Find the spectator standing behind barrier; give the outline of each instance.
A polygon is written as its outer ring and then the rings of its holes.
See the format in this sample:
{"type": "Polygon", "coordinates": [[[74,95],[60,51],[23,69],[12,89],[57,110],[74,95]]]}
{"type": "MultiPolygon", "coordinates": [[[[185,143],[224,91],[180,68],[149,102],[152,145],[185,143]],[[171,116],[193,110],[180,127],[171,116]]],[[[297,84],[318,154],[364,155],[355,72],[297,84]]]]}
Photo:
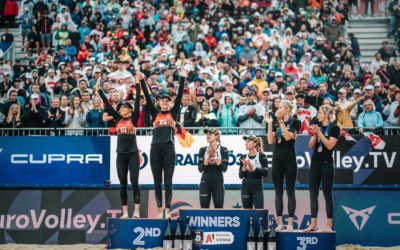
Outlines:
{"type": "MultiPolygon", "coordinates": [[[[223,128],[230,127],[237,127],[238,112],[238,108],[233,104],[233,100],[232,96],[228,95],[225,95],[224,102],[226,104],[222,104],[219,111],[218,112],[218,123],[219,127],[225,127],[223,128]]],[[[238,132],[235,130],[223,130],[224,135],[225,134],[235,134],[238,132]]]]}
{"type": "Polygon", "coordinates": [[[194,108],[190,103],[190,97],[187,93],[183,95],[182,100],[182,104],[179,110],[179,123],[183,125],[185,127],[193,127],[196,119],[196,112],[194,108]]]}
{"type": "Polygon", "coordinates": [[[338,91],[338,100],[336,103],[335,107],[337,114],[337,125],[341,128],[353,128],[354,126],[353,122],[351,118],[350,114],[354,107],[361,101],[365,99],[363,96],[357,98],[352,102],[348,101],[346,98],[347,93],[345,89],[343,88],[338,91]]]}
{"type": "Polygon", "coordinates": [[[396,114],[400,108],[400,90],[396,90],[398,91],[395,91],[395,100],[389,100],[389,104],[385,106],[384,111],[383,109],[383,114],[387,116],[387,118],[384,124],[385,128],[387,126],[393,127],[399,126],[399,115],[398,113],[396,117],[396,114]]]}
{"type": "MultiPolygon", "coordinates": [[[[365,93],[365,100],[370,100],[373,102],[374,106],[374,110],[380,113],[382,112],[382,102],[379,96],[376,95],[374,91],[374,87],[372,85],[368,85],[364,87],[365,93]]],[[[358,113],[361,113],[363,110],[363,102],[360,102],[357,107],[358,107],[358,113]]]]}
{"type": "Polygon", "coordinates": [[[87,112],[86,117],[86,122],[88,127],[91,128],[105,128],[104,123],[102,118],[104,110],[103,109],[103,104],[100,98],[101,97],[95,96],[93,98],[93,108],[87,112]]]}
{"type": "Polygon", "coordinates": [[[372,132],[378,134],[383,134],[383,120],[381,115],[379,112],[375,111],[375,106],[373,101],[369,99],[368,99],[363,102],[363,112],[359,114],[358,119],[358,125],[360,133],[367,132],[372,132]]]}
{"type": "Polygon", "coordinates": [[[39,102],[39,96],[36,94],[32,94],[30,97],[30,104],[28,104],[23,113],[23,123],[24,127],[31,128],[41,128],[45,126],[47,116],[46,114],[46,110],[39,102]]]}
{"type": "Polygon", "coordinates": [[[262,177],[267,177],[268,173],[268,161],[266,156],[263,151],[263,146],[261,138],[252,135],[248,136],[244,136],[243,139],[247,142],[245,142],[247,153],[240,157],[239,176],[242,180],[241,193],[242,204],[244,209],[260,209],[264,208],[264,201],[263,186],[262,177]]]}
{"type": "Polygon", "coordinates": [[[65,116],[65,112],[60,109],[60,99],[57,97],[53,97],[51,101],[51,107],[47,112],[47,117],[48,127],[53,128],[56,130],[54,134],[57,135],[62,135],[65,133],[58,133],[60,132],[55,129],[64,127],[65,116]]]}
{"type": "Polygon", "coordinates": [[[65,125],[66,123],[68,129],[66,134],[69,135],[83,135],[83,130],[78,130],[83,128],[85,128],[84,127],[86,123],[86,114],[81,104],[81,100],[78,96],[74,96],[71,101],[71,103],[70,108],[66,114],[65,119],[65,125]]]}
{"type": "Polygon", "coordinates": [[[238,121],[239,127],[244,128],[255,128],[253,129],[244,129],[240,130],[240,134],[259,135],[264,134],[264,131],[260,128],[263,128],[262,121],[263,123],[263,115],[265,111],[263,107],[256,102],[256,95],[254,91],[249,91],[246,95],[247,100],[246,105],[240,106],[238,113],[238,121]]]}
{"type": "Polygon", "coordinates": [[[204,130],[207,137],[208,146],[200,148],[199,153],[199,159],[198,170],[202,174],[199,191],[200,202],[201,208],[210,208],[211,197],[213,200],[214,208],[223,208],[224,202],[224,193],[225,195],[223,172],[227,171],[229,157],[227,148],[222,146],[221,145],[220,137],[221,135],[220,131],[214,128],[204,130]]]}
{"type": "MultiPolygon", "coordinates": [[[[216,127],[218,124],[217,119],[214,113],[212,111],[211,113],[210,105],[208,101],[203,101],[201,106],[201,110],[197,112],[196,119],[194,125],[197,127],[216,127]]],[[[205,133],[201,130],[197,133],[201,134],[205,133]]]]}
{"type": "MultiPolygon", "coordinates": [[[[5,127],[10,128],[21,128],[22,126],[21,113],[19,104],[12,104],[10,107],[8,114],[6,117],[5,122],[5,127]]],[[[17,135],[17,131],[12,131],[8,134],[11,135],[17,135]]]]}

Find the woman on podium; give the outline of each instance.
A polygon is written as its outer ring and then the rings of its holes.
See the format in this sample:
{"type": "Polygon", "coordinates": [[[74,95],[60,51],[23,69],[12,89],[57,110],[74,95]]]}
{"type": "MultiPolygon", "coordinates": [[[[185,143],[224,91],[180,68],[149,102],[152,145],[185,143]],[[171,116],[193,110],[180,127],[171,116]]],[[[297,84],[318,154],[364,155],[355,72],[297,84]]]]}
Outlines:
{"type": "Polygon", "coordinates": [[[335,114],[333,108],[327,105],[324,105],[320,107],[317,117],[319,125],[310,125],[314,135],[310,138],[309,147],[313,152],[309,174],[310,208],[311,206],[311,225],[304,231],[308,232],[313,231],[317,231],[318,197],[321,183],[326,206],[327,220],[326,228],[323,230],[327,232],[332,232],[333,204],[332,191],[334,180],[334,171],[332,151],[336,144],[340,135],[340,130],[338,126],[333,123],[335,119],[335,114]]]}
{"type": "Polygon", "coordinates": [[[199,153],[199,161],[198,168],[200,173],[202,174],[199,192],[201,208],[210,208],[211,196],[214,204],[214,208],[223,208],[224,202],[224,183],[223,172],[226,172],[228,165],[228,148],[221,146],[220,137],[220,131],[216,129],[212,128],[204,130],[207,136],[208,146],[200,148],[199,153]]]}
{"type": "Polygon", "coordinates": [[[264,201],[263,188],[262,177],[267,177],[268,173],[268,164],[266,155],[263,152],[263,146],[261,138],[251,135],[249,136],[244,136],[243,138],[246,142],[246,149],[248,153],[239,158],[240,161],[239,176],[242,180],[241,195],[242,200],[243,208],[248,209],[252,209],[253,207],[256,209],[260,209],[264,208],[264,201]]]}
{"type": "Polygon", "coordinates": [[[284,179],[286,179],[286,185],[288,200],[288,209],[289,219],[287,227],[287,231],[293,231],[293,224],[296,206],[295,189],[295,184],[297,176],[297,167],[295,149],[295,138],[301,127],[301,124],[299,120],[293,116],[293,102],[283,99],[279,105],[279,109],[275,112],[276,119],[272,119],[269,113],[264,113],[264,119],[267,124],[268,143],[271,144],[275,143],[275,147],[273,152],[272,167],[272,178],[275,190],[275,202],[278,224],[277,231],[281,231],[284,229],[282,216],[283,212],[283,187],[284,179]]]}
{"type": "Polygon", "coordinates": [[[130,179],[133,189],[134,209],[133,218],[140,218],[140,201],[139,176],[140,163],[136,137],[136,130],[139,117],[140,97],[140,85],[138,81],[136,83],[136,97],[134,105],[134,108],[130,102],[125,102],[119,105],[116,111],[108,100],[100,86],[100,78],[95,87],[104,103],[107,111],[115,120],[117,137],[117,157],[116,161],[118,177],[121,185],[120,194],[123,212],[121,218],[125,219],[129,217],[128,214],[127,197],[128,179],[127,177],[129,169],[130,179]]]}
{"type": "Polygon", "coordinates": [[[176,159],[175,148],[175,131],[177,124],[177,120],[182,97],[184,89],[185,81],[188,75],[188,71],[180,67],[178,70],[180,76],[178,92],[175,102],[172,108],[170,108],[171,99],[169,95],[161,95],[159,102],[160,110],[155,106],[151,98],[145,81],[145,77],[143,73],[139,72],[141,85],[152,120],[153,126],[153,134],[150,153],[150,163],[154,181],[155,189],[155,194],[158,210],[158,218],[163,218],[162,197],[162,190],[161,186],[162,182],[162,178],[164,175],[165,197],[165,218],[170,218],[170,214],[169,211],[172,198],[172,182],[176,159]]]}

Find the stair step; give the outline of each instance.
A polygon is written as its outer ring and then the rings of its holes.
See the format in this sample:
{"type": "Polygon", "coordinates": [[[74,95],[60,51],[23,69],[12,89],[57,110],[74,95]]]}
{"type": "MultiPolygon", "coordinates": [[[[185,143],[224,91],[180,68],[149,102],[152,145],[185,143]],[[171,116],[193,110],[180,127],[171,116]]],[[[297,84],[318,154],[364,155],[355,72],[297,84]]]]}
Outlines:
{"type": "Polygon", "coordinates": [[[387,23],[389,19],[387,18],[373,18],[367,17],[369,18],[353,18],[349,20],[349,24],[362,24],[371,23],[375,24],[380,23],[380,24],[385,23],[387,23]]]}
{"type": "MultiPolygon", "coordinates": [[[[360,44],[378,44],[380,45],[383,40],[388,38],[376,38],[374,37],[370,38],[358,37],[358,40],[360,44]]],[[[390,39],[388,40],[390,44],[395,44],[394,40],[392,39],[390,39]]]]}
{"type": "Polygon", "coordinates": [[[349,28],[348,27],[347,32],[351,32],[356,34],[367,33],[370,35],[373,35],[371,34],[373,31],[374,35],[376,33],[384,33],[386,36],[388,32],[388,29],[385,27],[358,27],[356,28],[349,28]]]}
{"type": "Polygon", "coordinates": [[[357,24],[355,23],[349,23],[348,26],[349,29],[354,28],[365,28],[369,27],[374,28],[386,28],[387,30],[388,26],[386,23],[377,23],[371,24],[373,23],[369,24],[371,23],[366,24],[362,23],[357,24]]]}
{"type": "Polygon", "coordinates": [[[359,40],[363,38],[366,39],[381,39],[382,42],[382,40],[387,38],[387,32],[385,33],[378,33],[374,32],[373,34],[369,33],[355,33],[355,35],[359,40]]]}

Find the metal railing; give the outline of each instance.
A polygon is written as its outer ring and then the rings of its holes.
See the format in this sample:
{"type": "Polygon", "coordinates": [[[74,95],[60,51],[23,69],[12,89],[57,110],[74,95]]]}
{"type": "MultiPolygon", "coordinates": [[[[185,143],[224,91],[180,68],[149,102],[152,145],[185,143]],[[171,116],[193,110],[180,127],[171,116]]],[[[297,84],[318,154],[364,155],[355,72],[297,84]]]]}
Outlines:
{"type": "Polygon", "coordinates": [[[15,43],[11,43],[10,47],[4,52],[3,57],[5,61],[10,60],[11,60],[12,64],[14,64],[15,60],[15,43]]]}
{"type": "MultiPolygon", "coordinates": [[[[60,128],[0,128],[0,136],[105,136],[116,135],[110,129],[106,128],[82,128],[78,129],[60,128]]],[[[266,128],[250,128],[228,127],[214,127],[219,130],[220,130],[222,135],[247,135],[251,134],[258,135],[266,135],[266,128]]],[[[385,135],[400,135],[400,127],[384,127],[383,130],[385,135]]],[[[200,135],[205,134],[204,130],[208,128],[202,127],[191,127],[189,128],[185,128],[188,132],[194,135],[200,135]]],[[[148,127],[146,128],[137,128],[137,135],[152,135],[153,127],[148,127]]],[[[356,135],[360,134],[357,128],[344,128],[352,135],[356,135]]]]}

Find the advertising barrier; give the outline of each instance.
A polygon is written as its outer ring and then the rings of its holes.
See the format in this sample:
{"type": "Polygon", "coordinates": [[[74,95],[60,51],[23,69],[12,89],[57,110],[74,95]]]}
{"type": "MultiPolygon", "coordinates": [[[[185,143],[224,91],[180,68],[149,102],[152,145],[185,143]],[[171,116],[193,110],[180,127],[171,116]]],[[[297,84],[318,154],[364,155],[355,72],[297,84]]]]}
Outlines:
{"type": "Polygon", "coordinates": [[[57,186],[66,186],[103,185],[104,180],[109,179],[110,153],[110,148],[109,137],[30,137],[3,137],[0,141],[0,186],[48,186],[52,187],[57,186]]]}
{"type": "MultiPolygon", "coordinates": [[[[400,184],[400,159],[397,150],[398,145],[400,145],[400,137],[392,137],[389,136],[381,138],[386,141],[386,146],[384,150],[372,150],[367,140],[363,137],[354,137],[359,141],[355,142],[350,142],[341,137],[333,153],[335,169],[335,184],[378,185],[389,185],[400,184]]],[[[206,136],[193,136],[195,141],[190,148],[184,148],[176,141],[176,164],[173,182],[175,184],[182,184],[196,187],[200,183],[201,175],[198,170],[198,153],[200,148],[207,145],[206,136]]],[[[229,164],[228,169],[224,174],[224,183],[233,187],[240,187],[241,181],[239,178],[239,159],[242,154],[246,153],[245,144],[241,136],[227,136],[221,136],[221,145],[226,146],[229,151],[229,164]]],[[[310,136],[298,136],[295,145],[296,149],[298,172],[297,184],[308,184],[308,172],[311,162],[312,153],[308,146],[310,136]]],[[[138,145],[140,151],[141,167],[139,183],[150,185],[154,183],[149,161],[151,142],[151,136],[141,136],[138,145]]],[[[116,148],[116,137],[111,137],[111,166],[110,170],[111,182],[114,184],[118,183],[117,173],[115,164],[116,154],[114,153],[116,148]]],[[[270,169],[272,166],[273,146],[268,144],[265,136],[262,136],[264,143],[264,150],[268,158],[270,169]]],[[[266,177],[263,183],[272,184],[271,173],[267,179],[266,177]]]]}
{"type": "MultiPolygon", "coordinates": [[[[122,214],[119,194],[119,190],[0,190],[0,243],[53,244],[67,244],[88,243],[92,244],[105,243],[106,229],[106,218],[119,218],[122,214]]],[[[173,200],[171,204],[171,214],[175,217],[179,216],[179,210],[196,209],[200,208],[198,191],[192,190],[175,190],[173,194],[173,200]]],[[[310,221],[308,191],[301,190],[296,192],[297,202],[297,208],[294,220],[294,229],[306,228],[310,221]]],[[[156,218],[158,212],[153,191],[141,190],[141,218],[156,218]]],[[[240,190],[226,190],[224,208],[233,211],[242,209],[240,190]]],[[[270,190],[264,190],[265,208],[269,210],[269,220],[275,215],[274,202],[274,192],[270,190]]],[[[321,204],[319,226],[323,226],[325,222],[323,218],[326,209],[321,204]]],[[[132,191],[130,189],[128,200],[129,204],[133,204],[131,198],[132,191]]],[[[283,219],[286,224],[288,219],[285,208],[283,219]]],[[[323,198],[319,198],[321,203],[323,198]]],[[[128,207],[132,210],[132,205],[128,207]]],[[[323,197],[321,192],[320,197],[323,197]]]]}
{"type": "Polygon", "coordinates": [[[337,244],[351,243],[372,246],[400,246],[400,240],[400,192],[396,191],[365,191],[361,192],[357,191],[347,191],[345,192],[334,192],[335,210],[334,216],[335,220],[335,229],[337,232],[337,244]]]}
{"type": "MultiPolygon", "coordinates": [[[[53,244],[67,244],[88,243],[93,244],[106,243],[106,218],[118,218],[121,214],[119,195],[119,190],[0,190],[0,243],[53,244]]],[[[398,202],[400,195],[399,191],[369,191],[335,190],[334,195],[334,228],[336,232],[336,245],[351,243],[356,244],[374,246],[400,246],[400,241],[398,234],[400,227],[400,207],[398,202]]],[[[171,207],[171,215],[178,216],[180,210],[199,209],[198,191],[192,190],[175,190],[171,207]]],[[[305,190],[297,190],[296,194],[297,206],[294,221],[294,229],[304,229],[310,224],[309,203],[309,193],[305,190]]],[[[155,218],[157,214],[157,208],[154,197],[154,192],[145,190],[141,194],[141,218],[155,218]]],[[[242,208],[239,190],[226,190],[224,209],[234,211],[242,208]]],[[[265,207],[269,212],[269,221],[275,215],[274,202],[274,192],[270,190],[264,190],[265,207]]],[[[318,227],[323,229],[326,222],[325,207],[321,190],[319,201],[318,227]]],[[[285,225],[288,221],[286,199],[284,201],[285,206],[283,218],[285,225]]],[[[128,203],[132,204],[131,199],[132,192],[130,189],[128,203]]],[[[128,207],[132,210],[132,205],[128,207]]]]}
{"type": "MultiPolygon", "coordinates": [[[[0,187],[94,187],[102,187],[104,181],[110,179],[112,184],[119,184],[116,167],[116,136],[78,137],[53,137],[4,137],[0,142],[0,172],[0,187]]],[[[372,150],[365,137],[357,138],[358,142],[350,142],[341,137],[333,153],[335,168],[335,184],[362,185],[395,185],[400,184],[400,161],[397,148],[400,143],[400,137],[385,136],[381,138],[386,142],[385,150],[372,150]]],[[[198,154],[200,147],[207,145],[205,136],[194,136],[195,143],[189,148],[183,148],[177,141],[176,146],[176,166],[173,181],[174,185],[184,185],[184,188],[198,188],[201,176],[198,170],[198,154]]],[[[239,188],[242,180],[238,178],[240,156],[246,152],[242,136],[226,136],[221,137],[222,145],[227,146],[229,151],[229,164],[228,169],[224,175],[224,183],[231,188],[239,188]]],[[[309,136],[298,136],[295,143],[296,148],[298,172],[297,184],[308,185],[308,172],[311,161],[312,153],[308,148],[309,136]]],[[[151,136],[140,136],[139,144],[141,168],[139,183],[150,187],[154,184],[150,166],[150,159],[151,136]]],[[[262,136],[264,143],[264,150],[268,158],[270,169],[272,164],[273,146],[266,143],[266,137],[262,136]]],[[[263,180],[265,184],[272,184],[271,175],[263,180]]]]}
{"type": "MultiPolygon", "coordinates": [[[[105,180],[110,179],[113,185],[119,184],[116,167],[116,136],[76,137],[53,137],[3,137],[0,141],[0,187],[94,187],[102,187],[105,180]]],[[[335,168],[335,184],[359,185],[400,185],[400,160],[397,149],[400,144],[400,137],[385,136],[381,138],[386,142],[385,150],[372,150],[365,137],[357,138],[358,142],[350,142],[341,137],[333,153],[335,168]]],[[[180,185],[184,188],[198,188],[201,176],[198,170],[198,154],[200,147],[207,145],[205,136],[194,136],[195,143],[189,148],[183,148],[177,141],[176,146],[176,164],[173,181],[173,185],[180,185]]],[[[240,188],[241,180],[238,175],[239,169],[239,157],[246,152],[242,136],[231,136],[227,135],[221,137],[221,143],[229,149],[229,164],[228,169],[224,175],[224,181],[228,188],[240,188]]],[[[298,172],[297,184],[308,185],[308,172],[311,161],[312,153],[308,148],[309,136],[298,136],[295,143],[296,148],[298,172]]],[[[150,166],[150,159],[151,136],[140,136],[139,144],[141,168],[139,183],[151,188],[154,183],[150,166]]],[[[264,143],[264,150],[268,158],[270,168],[272,167],[273,147],[266,142],[266,137],[262,136],[264,143]]],[[[271,174],[263,180],[265,184],[272,184],[271,174]]]]}

